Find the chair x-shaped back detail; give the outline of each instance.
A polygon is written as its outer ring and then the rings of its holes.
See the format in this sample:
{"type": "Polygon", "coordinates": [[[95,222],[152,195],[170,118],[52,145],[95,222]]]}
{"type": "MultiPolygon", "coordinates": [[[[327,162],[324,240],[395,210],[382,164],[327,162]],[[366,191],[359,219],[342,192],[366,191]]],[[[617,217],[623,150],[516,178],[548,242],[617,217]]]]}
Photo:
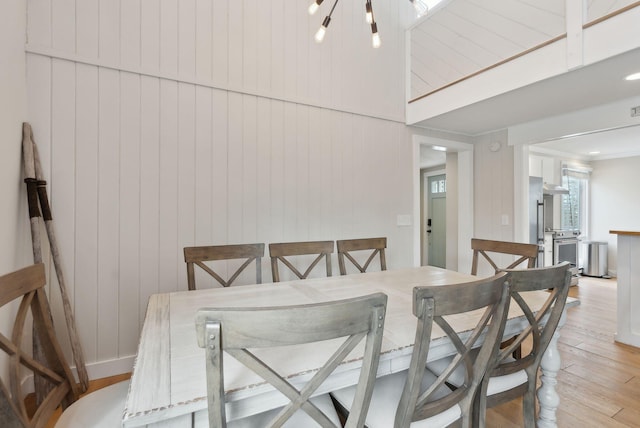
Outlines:
{"type": "Polygon", "coordinates": [[[306,279],[311,272],[323,258],[326,260],[326,277],[332,276],[331,259],[331,255],[334,250],[334,241],[310,241],[306,242],[276,243],[269,244],[273,282],[280,282],[280,275],[278,267],[278,260],[286,266],[300,279],[306,279]],[[291,262],[287,257],[292,256],[303,256],[306,255],[318,255],[311,263],[304,272],[300,272],[291,262]]]}
{"type": "Polygon", "coordinates": [[[184,247],[184,257],[187,267],[188,290],[196,290],[195,270],[194,266],[196,265],[202,269],[215,279],[218,283],[224,287],[230,286],[238,277],[254,260],[256,264],[256,284],[262,283],[261,259],[264,255],[264,243],[257,243],[255,244],[223,245],[215,246],[184,247]],[[246,259],[242,265],[226,280],[204,262],[226,260],[232,260],[234,259],[246,259]]]}
{"type": "Polygon", "coordinates": [[[226,427],[223,367],[223,351],[236,359],[257,374],[287,397],[291,402],[281,409],[268,426],[280,426],[299,410],[303,410],[323,427],[336,425],[308,399],[322,383],[361,341],[365,340],[363,362],[358,383],[358,392],[354,401],[356,409],[347,420],[346,427],[359,427],[363,425],[372,391],[379,360],[387,297],[382,292],[367,296],[338,301],[296,306],[213,309],[201,309],[196,316],[196,326],[199,346],[205,348],[210,426],[226,427]],[[347,337],[326,362],[300,390],[259,357],[259,349],[309,343],[347,337]]]}
{"type": "Polygon", "coordinates": [[[43,288],[46,282],[44,264],[36,264],[0,277],[0,308],[20,298],[21,298],[10,339],[0,333],[0,349],[9,356],[9,375],[10,391],[0,379],[0,427],[36,427],[45,426],[55,410],[61,405],[65,408],[76,400],[79,394],[79,387],[64,357],[61,347],[56,339],[47,298],[43,288]],[[28,370],[47,385],[47,390],[32,416],[28,415],[24,399],[25,395],[22,386],[23,370],[28,370]],[[39,337],[41,350],[46,364],[39,362],[23,350],[25,324],[30,309],[33,317],[34,332],[39,337]]]}
{"type": "Polygon", "coordinates": [[[415,344],[406,383],[396,415],[396,427],[408,427],[411,422],[427,418],[443,411],[457,404],[462,408],[463,426],[471,426],[473,399],[488,366],[497,356],[497,344],[504,330],[509,304],[508,287],[504,284],[507,274],[501,273],[493,277],[465,284],[454,284],[443,287],[415,287],[414,292],[414,313],[418,319],[415,344]],[[433,323],[437,324],[452,342],[456,350],[456,354],[451,360],[448,366],[426,390],[420,391],[421,384],[425,371],[433,323]],[[470,312],[482,308],[486,308],[473,330],[464,336],[458,334],[444,316],[470,312]],[[464,384],[442,398],[434,399],[435,393],[443,388],[454,371],[461,365],[464,366],[464,384]],[[477,356],[473,351],[481,341],[481,337],[483,341],[477,356]]]}
{"type": "Polygon", "coordinates": [[[488,240],[472,238],[471,243],[473,254],[471,274],[477,276],[478,270],[479,255],[484,257],[494,270],[495,273],[504,269],[513,269],[527,261],[527,268],[531,268],[535,266],[535,262],[538,254],[538,246],[535,244],[521,243],[502,241],[488,240]],[[506,267],[499,267],[488,253],[496,253],[518,256],[520,257],[506,267]]]}
{"type": "MultiPolygon", "coordinates": [[[[500,350],[497,360],[497,365],[488,372],[478,395],[481,412],[485,411],[486,407],[492,407],[523,395],[523,407],[525,427],[535,427],[535,394],[538,369],[543,356],[559,324],[566,302],[570,286],[571,276],[568,261],[551,267],[509,271],[511,285],[510,289],[511,297],[518,305],[526,318],[528,325],[521,333],[517,335],[509,346],[500,350]],[[526,380],[521,383],[516,383],[500,392],[486,396],[492,377],[503,376],[503,380],[509,375],[513,375],[519,372],[524,372],[526,380]],[[542,307],[535,314],[520,294],[536,290],[548,290],[549,294],[542,307]],[[519,359],[512,360],[510,354],[528,338],[532,339],[531,351],[519,359]]],[[[518,376],[510,376],[515,380],[518,376]]]]}
{"type": "Polygon", "coordinates": [[[386,263],[385,250],[387,246],[387,240],[385,236],[380,238],[353,239],[349,240],[340,240],[336,241],[340,273],[342,275],[347,275],[347,270],[345,262],[345,258],[349,260],[361,273],[364,273],[377,255],[379,254],[381,270],[386,270],[386,263]],[[356,251],[364,251],[367,250],[373,250],[362,266],[350,253],[356,251]]]}

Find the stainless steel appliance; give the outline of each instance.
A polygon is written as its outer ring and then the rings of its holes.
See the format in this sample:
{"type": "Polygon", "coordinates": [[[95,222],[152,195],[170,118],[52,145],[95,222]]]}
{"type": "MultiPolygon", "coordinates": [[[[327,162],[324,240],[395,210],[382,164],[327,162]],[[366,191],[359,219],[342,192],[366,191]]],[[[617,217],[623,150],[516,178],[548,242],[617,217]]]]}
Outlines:
{"type": "Polygon", "coordinates": [[[529,181],[529,195],[530,243],[538,244],[539,252],[536,266],[541,267],[568,261],[572,266],[571,270],[573,274],[572,285],[577,285],[579,240],[580,231],[576,229],[562,229],[554,223],[554,201],[560,197],[556,195],[568,194],[569,190],[558,185],[544,183],[542,178],[530,176],[529,181]],[[545,233],[552,238],[545,240],[545,233]]]}
{"type": "MultiPolygon", "coordinates": [[[[553,222],[554,216],[554,198],[561,194],[568,194],[569,190],[558,185],[549,184],[544,182],[542,177],[529,176],[529,229],[530,237],[529,242],[538,245],[539,251],[536,266],[540,267],[554,264],[550,258],[545,261],[545,233],[559,228],[554,226],[553,222]]],[[[552,253],[547,247],[547,255],[552,253]]]]}
{"type": "Polygon", "coordinates": [[[557,264],[561,262],[568,261],[571,265],[572,279],[571,284],[576,285],[578,281],[578,262],[579,240],[580,230],[552,230],[553,248],[553,264],[557,264]]]}

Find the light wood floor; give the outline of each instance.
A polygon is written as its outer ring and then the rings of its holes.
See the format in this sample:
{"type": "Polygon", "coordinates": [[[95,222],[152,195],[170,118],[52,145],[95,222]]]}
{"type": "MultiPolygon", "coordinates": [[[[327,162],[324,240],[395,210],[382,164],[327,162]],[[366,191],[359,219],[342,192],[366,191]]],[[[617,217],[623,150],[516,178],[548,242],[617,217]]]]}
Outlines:
{"type": "MultiPolygon", "coordinates": [[[[570,295],[581,300],[580,306],[569,309],[566,324],[562,330],[559,344],[562,360],[562,368],[558,376],[557,388],[561,402],[557,415],[559,428],[640,427],[640,349],[615,343],[613,337],[616,327],[616,280],[581,277],[578,286],[571,288],[570,295]]],[[[487,411],[487,426],[501,428],[522,427],[521,403],[511,402],[487,411]]],[[[91,391],[123,379],[121,377],[91,381],[91,391]]],[[[57,414],[50,425],[57,419],[57,414]]]]}
{"type": "MultiPolygon", "coordinates": [[[[569,309],[566,323],[561,332],[559,343],[562,361],[562,367],[558,377],[557,389],[561,402],[557,415],[559,427],[601,428],[606,427],[640,427],[640,349],[616,343],[613,338],[616,328],[616,279],[605,279],[581,277],[578,286],[571,288],[570,295],[581,300],[580,306],[569,309]]],[[[490,410],[487,415],[487,426],[504,428],[521,427],[521,403],[511,402],[490,410]]]]}

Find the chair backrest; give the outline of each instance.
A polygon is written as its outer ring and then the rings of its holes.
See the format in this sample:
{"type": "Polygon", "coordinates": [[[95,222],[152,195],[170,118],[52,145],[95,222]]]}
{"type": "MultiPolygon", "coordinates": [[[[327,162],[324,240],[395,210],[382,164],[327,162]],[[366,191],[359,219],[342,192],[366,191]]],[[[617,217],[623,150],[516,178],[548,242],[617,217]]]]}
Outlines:
{"type": "Polygon", "coordinates": [[[0,277],[0,308],[19,299],[20,301],[10,338],[0,333],[0,349],[8,355],[9,367],[9,390],[0,378],[0,427],[44,427],[54,412],[60,405],[66,407],[78,398],[79,388],[67,363],[55,335],[47,298],[43,288],[46,282],[44,264],[36,264],[0,277]],[[25,402],[22,380],[27,372],[42,380],[46,386],[46,394],[36,406],[35,413],[28,412],[25,402]],[[38,334],[44,364],[37,361],[32,357],[31,345],[27,353],[23,348],[25,325],[30,310],[32,314],[34,334],[38,334]]]}
{"type": "Polygon", "coordinates": [[[367,413],[378,365],[386,308],[387,296],[380,292],[368,296],[316,304],[292,306],[218,309],[203,309],[197,312],[196,325],[199,346],[206,349],[206,363],[209,421],[211,427],[226,427],[223,368],[223,351],[235,358],[285,395],[290,401],[273,420],[270,426],[280,426],[301,408],[323,427],[335,426],[320,410],[308,401],[311,395],[358,344],[365,340],[363,361],[352,409],[346,424],[347,427],[362,427],[367,413]],[[246,349],[269,348],[322,341],[337,338],[345,339],[341,346],[301,389],[297,389],[264,361],[246,349]]]}
{"type": "Polygon", "coordinates": [[[520,307],[526,318],[528,325],[514,340],[508,347],[500,350],[497,361],[497,365],[491,372],[491,376],[498,376],[510,374],[524,369],[528,371],[530,376],[535,376],[542,357],[549,344],[558,325],[566,303],[571,281],[570,262],[564,262],[555,266],[522,270],[509,270],[511,288],[510,292],[513,299],[520,307]],[[524,299],[520,294],[536,290],[548,290],[549,294],[543,306],[534,314],[524,299]],[[519,359],[514,360],[509,357],[513,350],[531,337],[532,346],[530,352],[519,359]]]}
{"type": "Polygon", "coordinates": [[[324,258],[326,261],[326,277],[332,276],[331,259],[331,255],[334,250],[334,241],[308,241],[306,242],[278,243],[269,244],[273,282],[280,282],[280,276],[278,266],[278,260],[286,266],[300,279],[306,279],[315,266],[324,258]],[[301,256],[304,255],[318,255],[306,269],[302,274],[290,261],[287,257],[294,256],[301,256]]]}
{"type": "Polygon", "coordinates": [[[385,250],[387,246],[387,240],[385,236],[378,238],[357,239],[343,240],[336,240],[340,274],[347,275],[347,269],[345,263],[345,258],[349,260],[361,273],[365,272],[376,255],[379,255],[381,270],[386,270],[386,265],[385,250]],[[349,253],[356,251],[364,251],[371,250],[369,256],[362,265],[356,260],[354,256],[349,253]]]}
{"type": "MultiPolygon", "coordinates": [[[[415,287],[413,312],[418,319],[417,323],[415,343],[406,382],[396,414],[395,427],[408,427],[412,421],[418,421],[438,414],[458,404],[462,412],[462,418],[467,422],[472,420],[473,399],[487,369],[493,367],[504,328],[510,300],[506,273],[500,273],[495,276],[472,282],[442,286],[415,287]],[[429,351],[433,323],[437,324],[454,344],[456,353],[438,379],[423,391],[421,386],[429,351]],[[446,383],[459,366],[464,370],[464,382],[458,388],[446,395],[440,396],[446,383]],[[478,320],[473,331],[458,333],[456,327],[451,325],[444,316],[456,315],[449,320],[459,320],[463,317],[478,320]],[[472,351],[479,346],[481,340],[480,350],[472,351]]],[[[470,426],[463,421],[463,426],[470,426]]]]}
{"type": "Polygon", "coordinates": [[[522,264],[527,261],[527,268],[531,268],[535,266],[535,262],[538,254],[538,246],[535,244],[521,243],[502,241],[488,240],[472,238],[471,245],[473,252],[471,275],[477,275],[478,269],[479,255],[482,255],[492,267],[496,274],[499,270],[508,269],[512,269],[522,264]],[[520,257],[506,267],[499,267],[488,253],[493,253],[517,256],[520,257]]]}
{"type": "Polygon", "coordinates": [[[254,244],[227,245],[213,246],[184,247],[184,257],[187,269],[188,290],[196,290],[195,270],[194,266],[198,266],[214,278],[221,286],[226,287],[230,286],[244,270],[249,264],[255,261],[256,271],[256,284],[262,283],[261,259],[264,255],[264,243],[258,243],[254,244]],[[245,259],[244,263],[226,280],[209,266],[205,262],[225,260],[232,260],[234,259],[245,259]]]}

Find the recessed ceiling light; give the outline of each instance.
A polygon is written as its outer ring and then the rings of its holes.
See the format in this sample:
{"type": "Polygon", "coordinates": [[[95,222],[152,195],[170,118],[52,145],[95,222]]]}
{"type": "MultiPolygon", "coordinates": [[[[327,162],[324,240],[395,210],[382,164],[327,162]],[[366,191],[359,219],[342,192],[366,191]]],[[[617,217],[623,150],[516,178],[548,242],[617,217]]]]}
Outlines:
{"type": "Polygon", "coordinates": [[[625,80],[629,81],[638,80],[640,79],[640,72],[636,73],[634,73],[629,75],[625,77],[625,80]]]}
{"type": "Polygon", "coordinates": [[[442,146],[432,146],[432,148],[433,150],[446,152],[447,150],[447,148],[442,146]]]}
{"type": "Polygon", "coordinates": [[[589,155],[597,155],[601,153],[600,151],[593,151],[589,152],[589,155]]]}

